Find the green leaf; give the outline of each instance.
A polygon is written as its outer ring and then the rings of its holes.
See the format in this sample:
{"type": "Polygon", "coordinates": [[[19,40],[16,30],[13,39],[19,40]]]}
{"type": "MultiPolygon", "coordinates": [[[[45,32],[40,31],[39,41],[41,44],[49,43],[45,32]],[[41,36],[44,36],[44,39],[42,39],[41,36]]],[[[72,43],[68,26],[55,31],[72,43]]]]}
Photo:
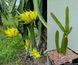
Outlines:
{"type": "Polygon", "coordinates": [[[59,52],[59,31],[57,30],[55,34],[55,38],[56,48],[57,52],[59,52]]]}
{"type": "Polygon", "coordinates": [[[65,31],[65,30],[61,23],[53,13],[51,13],[51,16],[60,28],[64,33],[65,31]]]}
{"type": "Polygon", "coordinates": [[[1,0],[1,6],[4,12],[6,13],[7,11],[7,13],[12,11],[15,1],[16,0],[1,0]]]}
{"type": "Polygon", "coordinates": [[[46,57],[48,53],[48,52],[46,49],[43,53],[46,57]]]}
{"type": "Polygon", "coordinates": [[[34,25],[32,23],[30,26],[30,33],[31,37],[29,38],[31,38],[31,42],[33,46],[34,49],[35,43],[35,38],[34,29],[34,25]]]}
{"type": "Polygon", "coordinates": [[[30,39],[30,56],[31,54],[32,50],[35,46],[36,48],[35,36],[34,31],[34,27],[32,23],[29,27],[30,39]]]}
{"type": "Polygon", "coordinates": [[[20,0],[20,4],[19,5],[18,10],[21,14],[23,12],[24,2],[24,0],[20,0]]]}
{"type": "Polygon", "coordinates": [[[16,14],[16,0],[15,1],[13,8],[11,12],[13,16],[13,18],[16,14]]]}
{"type": "Polygon", "coordinates": [[[42,16],[39,9],[39,5],[38,0],[33,0],[34,5],[34,9],[38,14],[39,19],[43,25],[47,28],[47,23],[42,16]]]}
{"type": "Polygon", "coordinates": [[[11,26],[16,27],[14,23],[10,17],[11,17],[11,15],[7,15],[7,19],[3,14],[1,17],[2,18],[3,26],[7,27],[8,26],[13,27],[11,26]]]}
{"type": "Polygon", "coordinates": [[[69,31],[69,9],[70,8],[66,7],[66,15],[65,26],[65,30],[67,34],[69,31]]]}
{"type": "Polygon", "coordinates": [[[40,25],[41,22],[39,20],[39,25],[37,26],[39,26],[37,30],[37,27],[34,27],[34,31],[36,43],[36,45],[38,48],[41,40],[41,23],[40,25]]]}

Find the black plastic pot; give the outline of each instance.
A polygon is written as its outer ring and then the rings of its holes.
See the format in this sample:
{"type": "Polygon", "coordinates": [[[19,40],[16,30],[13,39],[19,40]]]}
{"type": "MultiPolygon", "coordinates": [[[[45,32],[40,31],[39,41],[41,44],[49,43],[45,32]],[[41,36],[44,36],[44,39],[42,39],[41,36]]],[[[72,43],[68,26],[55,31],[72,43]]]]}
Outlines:
{"type": "MultiPolygon", "coordinates": [[[[78,65],[78,58],[76,58],[72,60],[72,63],[68,62],[61,64],[59,65],[78,65]]],[[[49,54],[48,56],[50,63],[50,65],[55,65],[54,60],[49,57],[49,54]]],[[[78,53],[77,53],[71,49],[69,48],[67,49],[71,50],[74,54],[78,55],[78,53]]],[[[51,53],[49,52],[53,51],[55,50],[53,50],[51,50],[47,52],[51,53]]]]}

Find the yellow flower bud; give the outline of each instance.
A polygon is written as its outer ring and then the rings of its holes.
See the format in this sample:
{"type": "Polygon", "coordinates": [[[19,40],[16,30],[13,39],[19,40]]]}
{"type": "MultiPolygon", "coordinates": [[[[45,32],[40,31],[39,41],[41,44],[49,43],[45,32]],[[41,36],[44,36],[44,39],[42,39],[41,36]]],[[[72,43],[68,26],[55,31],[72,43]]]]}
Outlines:
{"type": "Polygon", "coordinates": [[[26,24],[31,23],[35,21],[37,17],[37,12],[33,11],[27,11],[19,15],[19,18],[26,24]]]}
{"type": "Polygon", "coordinates": [[[4,30],[4,34],[8,37],[14,37],[18,35],[18,30],[15,28],[6,28],[8,29],[4,30]]]}
{"type": "Polygon", "coordinates": [[[27,39],[26,39],[25,43],[26,41],[25,46],[26,50],[28,50],[30,46],[30,41],[31,40],[27,39]]]}
{"type": "Polygon", "coordinates": [[[38,52],[36,48],[35,47],[32,51],[32,56],[35,60],[40,58],[41,56],[39,52],[38,52]]]}

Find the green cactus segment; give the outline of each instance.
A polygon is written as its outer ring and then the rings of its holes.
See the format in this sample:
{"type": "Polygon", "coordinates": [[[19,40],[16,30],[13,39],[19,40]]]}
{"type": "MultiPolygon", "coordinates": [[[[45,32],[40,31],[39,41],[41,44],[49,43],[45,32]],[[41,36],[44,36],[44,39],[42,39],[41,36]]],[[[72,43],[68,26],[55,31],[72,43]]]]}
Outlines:
{"type": "Polygon", "coordinates": [[[68,34],[72,31],[72,27],[70,27],[68,34]]]}
{"type": "Polygon", "coordinates": [[[53,18],[62,31],[65,32],[65,30],[61,23],[60,22],[57,18],[52,12],[51,14],[52,18],[53,18]]]}
{"type": "Polygon", "coordinates": [[[69,9],[70,8],[66,7],[66,15],[65,26],[65,30],[67,34],[69,31],[69,9]]]}
{"type": "Polygon", "coordinates": [[[56,48],[57,52],[59,52],[59,31],[57,30],[55,34],[55,38],[56,48]]]}
{"type": "Polygon", "coordinates": [[[64,33],[62,38],[61,45],[60,52],[62,52],[62,46],[64,46],[64,39],[66,34],[64,33]]]}
{"type": "Polygon", "coordinates": [[[67,5],[65,13],[65,29],[63,26],[56,16],[52,13],[51,12],[51,16],[59,27],[63,32],[63,36],[61,44],[61,49],[59,46],[59,31],[57,30],[55,34],[55,40],[56,48],[57,52],[61,53],[65,55],[67,50],[68,44],[68,34],[72,31],[72,27],[69,27],[69,9],[67,5]]]}
{"type": "Polygon", "coordinates": [[[65,55],[66,53],[68,44],[68,40],[67,36],[64,36],[61,47],[61,53],[65,55]]]}

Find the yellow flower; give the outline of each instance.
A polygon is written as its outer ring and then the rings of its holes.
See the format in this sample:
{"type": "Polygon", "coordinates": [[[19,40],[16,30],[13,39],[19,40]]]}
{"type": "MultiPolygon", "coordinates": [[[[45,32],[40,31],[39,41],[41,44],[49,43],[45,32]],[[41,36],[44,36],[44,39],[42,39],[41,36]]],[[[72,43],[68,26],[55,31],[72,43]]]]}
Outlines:
{"type": "Polygon", "coordinates": [[[18,35],[18,30],[15,28],[6,28],[8,29],[4,30],[4,34],[8,37],[14,37],[18,35]]]}
{"type": "Polygon", "coordinates": [[[31,40],[27,39],[26,39],[25,43],[26,41],[25,46],[26,50],[28,50],[30,46],[30,41],[31,40]]]}
{"type": "Polygon", "coordinates": [[[37,12],[33,11],[27,11],[19,15],[19,18],[26,24],[31,23],[35,21],[37,17],[37,12]]]}
{"type": "Polygon", "coordinates": [[[36,48],[35,47],[32,51],[32,56],[35,60],[40,58],[41,56],[39,52],[38,52],[36,48]]]}

